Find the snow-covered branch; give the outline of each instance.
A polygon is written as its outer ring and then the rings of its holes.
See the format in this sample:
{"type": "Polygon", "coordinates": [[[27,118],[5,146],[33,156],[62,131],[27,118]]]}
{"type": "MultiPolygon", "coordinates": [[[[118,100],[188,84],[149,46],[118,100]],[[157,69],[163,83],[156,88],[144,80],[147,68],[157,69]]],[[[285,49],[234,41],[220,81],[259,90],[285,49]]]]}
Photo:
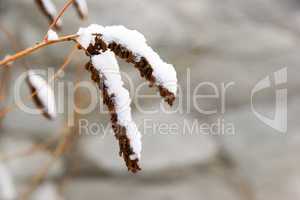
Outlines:
{"type": "Polygon", "coordinates": [[[120,156],[123,156],[129,171],[136,172],[140,169],[138,162],[141,156],[141,151],[142,147],[141,140],[141,135],[137,128],[135,123],[132,118],[130,105],[131,101],[129,93],[125,87],[120,74],[119,66],[115,57],[114,53],[108,50],[103,53],[98,55],[93,55],[90,62],[86,66],[87,70],[91,71],[92,78],[98,85],[102,92],[103,100],[104,104],[106,104],[111,114],[111,119],[112,125],[115,135],[119,142],[120,152],[120,156]]]}
{"type": "Polygon", "coordinates": [[[51,28],[47,33],[46,41],[53,41],[59,39],[58,35],[55,31],[54,32],[51,28]]]}
{"type": "MultiPolygon", "coordinates": [[[[47,36],[43,42],[19,52],[0,61],[0,65],[5,65],[10,62],[14,61],[48,45],[64,41],[76,41],[79,48],[85,50],[86,55],[90,56],[90,61],[85,67],[91,72],[93,81],[97,83],[102,93],[104,104],[107,105],[111,115],[111,120],[114,132],[119,142],[120,150],[120,154],[124,159],[128,169],[133,172],[140,170],[139,164],[142,146],[141,141],[141,135],[138,130],[136,125],[132,119],[131,113],[129,92],[123,86],[123,82],[121,79],[119,67],[115,55],[133,64],[139,71],[141,76],[150,82],[150,86],[156,86],[160,94],[168,104],[173,105],[177,91],[177,75],[173,65],[164,62],[160,57],[147,43],[143,35],[137,31],[128,29],[122,26],[109,26],[105,27],[93,24],[86,28],[80,28],[77,34],[65,36],[58,38],[54,31],[49,30],[47,36]]],[[[32,72],[28,73],[28,82],[32,93],[37,93],[33,97],[38,107],[42,109],[45,116],[50,119],[54,118],[56,114],[54,95],[52,90],[43,79],[32,72]]]]}
{"type": "Polygon", "coordinates": [[[175,99],[177,88],[177,76],[174,67],[170,64],[164,62],[160,57],[146,42],[146,40],[142,34],[135,30],[130,30],[122,26],[108,26],[104,27],[99,25],[93,24],[86,28],[80,28],[77,34],[79,35],[78,41],[82,47],[86,49],[90,55],[96,55],[108,49],[112,51],[118,56],[124,59],[128,62],[134,64],[139,71],[141,76],[146,78],[150,82],[150,86],[154,85],[158,88],[161,96],[165,98],[165,101],[172,105],[175,99]]]}

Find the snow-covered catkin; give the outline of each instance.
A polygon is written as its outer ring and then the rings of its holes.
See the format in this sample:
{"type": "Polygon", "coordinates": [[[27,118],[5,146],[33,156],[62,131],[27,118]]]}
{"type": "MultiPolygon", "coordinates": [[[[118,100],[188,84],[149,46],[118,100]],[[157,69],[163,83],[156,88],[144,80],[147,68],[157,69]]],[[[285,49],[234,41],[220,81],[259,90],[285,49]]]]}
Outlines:
{"type": "Polygon", "coordinates": [[[92,73],[91,79],[98,84],[99,88],[102,92],[104,104],[106,104],[111,114],[111,119],[116,136],[119,141],[120,149],[120,153],[123,157],[129,170],[135,172],[141,169],[138,164],[140,156],[141,146],[140,135],[135,124],[131,118],[131,111],[128,103],[123,99],[129,99],[130,102],[128,91],[123,88],[123,83],[120,76],[113,76],[109,73],[105,73],[105,71],[115,69],[119,72],[119,68],[117,62],[113,56],[114,54],[134,65],[139,71],[141,76],[146,78],[150,82],[150,86],[156,86],[162,96],[168,104],[172,105],[175,99],[177,88],[177,75],[174,67],[170,64],[164,62],[160,57],[147,43],[143,35],[134,30],[130,30],[122,26],[109,26],[105,27],[93,24],[86,28],[80,28],[78,32],[78,42],[83,49],[85,49],[87,55],[91,57],[90,62],[86,64],[86,69],[92,73]],[[125,112],[119,112],[120,105],[125,105],[125,112]]]}
{"type": "Polygon", "coordinates": [[[134,65],[139,71],[141,76],[150,82],[150,86],[156,86],[158,89],[161,95],[169,105],[172,105],[175,99],[177,88],[177,77],[176,72],[173,66],[163,61],[159,56],[146,42],[146,40],[142,34],[134,30],[130,30],[122,26],[109,26],[105,27],[98,25],[91,25],[86,28],[81,28],[78,32],[79,38],[78,40],[82,47],[86,49],[89,54],[93,55],[98,54],[109,49],[121,58],[134,65]]]}
{"type": "MultiPolygon", "coordinates": [[[[52,0],[35,0],[36,3],[45,16],[48,18],[50,24],[54,21],[58,14],[57,10],[52,0]]],[[[59,19],[54,27],[58,29],[61,28],[62,23],[63,22],[59,19]]]]}
{"type": "Polygon", "coordinates": [[[48,119],[54,119],[56,116],[56,105],[55,100],[54,93],[52,89],[48,83],[40,76],[31,70],[30,70],[27,75],[27,82],[32,94],[36,94],[33,97],[34,102],[38,108],[42,110],[43,115],[48,119]]]}
{"type": "Polygon", "coordinates": [[[88,6],[86,0],[76,0],[74,1],[74,5],[75,7],[77,12],[81,19],[83,19],[87,18],[88,14],[88,6]]]}
{"type": "Polygon", "coordinates": [[[16,199],[17,195],[16,189],[14,183],[13,184],[13,179],[11,174],[8,168],[4,164],[0,162],[0,199],[7,200],[12,200],[16,199]]]}
{"type": "Polygon", "coordinates": [[[92,80],[96,82],[99,88],[102,92],[103,100],[104,104],[107,105],[111,115],[111,119],[112,127],[119,142],[120,154],[123,158],[129,171],[136,172],[140,170],[139,163],[142,145],[141,142],[141,135],[137,128],[137,127],[131,116],[131,107],[130,109],[131,100],[129,96],[129,92],[124,88],[119,69],[119,66],[113,52],[108,50],[100,54],[91,56],[91,61],[86,65],[86,69],[91,72],[91,76],[92,80]]]}

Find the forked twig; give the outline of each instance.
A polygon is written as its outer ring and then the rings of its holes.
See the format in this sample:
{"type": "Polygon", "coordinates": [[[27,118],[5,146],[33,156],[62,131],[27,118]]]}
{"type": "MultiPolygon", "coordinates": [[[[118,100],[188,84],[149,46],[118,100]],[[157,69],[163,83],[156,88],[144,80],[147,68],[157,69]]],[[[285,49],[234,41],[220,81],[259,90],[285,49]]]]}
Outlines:
{"type": "Polygon", "coordinates": [[[61,10],[58,15],[49,27],[49,29],[51,29],[55,26],[57,22],[65,12],[71,4],[73,4],[75,0],[69,0],[64,6],[61,10]]]}
{"type": "MultiPolygon", "coordinates": [[[[50,25],[48,28],[48,30],[49,30],[56,26],[56,25],[58,21],[63,15],[70,5],[74,3],[75,0],[69,0],[64,6],[61,10],[58,15],[50,25]]],[[[45,41],[47,37],[47,33],[44,37],[44,39],[45,41]]]]}
{"type": "MultiPolygon", "coordinates": [[[[109,70],[114,69],[119,75],[119,66],[115,56],[116,55],[134,65],[139,71],[141,76],[150,82],[150,86],[156,86],[160,94],[169,105],[173,105],[177,90],[177,76],[174,66],[163,61],[160,57],[146,42],[146,40],[142,34],[134,30],[130,30],[123,26],[109,26],[105,27],[95,24],[85,28],[80,28],[77,34],[57,38],[57,34],[49,39],[48,34],[43,41],[35,45],[6,58],[0,61],[0,65],[6,65],[11,62],[30,54],[46,46],[57,43],[67,41],[73,41],[77,43],[77,47],[81,48],[85,51],[86,55],[90,57],[91,61],[86,67],[92,74],[92,80],[96,82],[99,88],[102,92],[104,104],[108,106],[111,116],[112,125],[116,136],[119,141],[120,153],[126,164],[129,171],[136,172],[140,170],[139,161],[142,147],[141,136],[132,118],[130,104],[131,100],[128,91],[123,86],[121,76],[112,74],[109,70]]],[[[63,154],[66,148],[73,144],[74,133],[70,137],[64,138],[61,148],[59,144],[57,151],[55,151],[53,160],[46,165],[36,177],[33,182],[33,187],[28,194],[30,194],[42,181],[47,174],[48,170],[52,164],[59,156],[63,154]]],[[[74,1],[70,0],[64,7],[54,22],[50,25],[50,29],[55,25],[59,18],[74,1]]],[[[62,70],[67,65],[70,60],[68,57],[62,66],[62,70]]],[[[12,108],[6,108],[2,113],[0,110],[0,116],[8,112],[12,108]]],[[[38,93],[33,92],[30,98],[38,93]]],[[[74,49],[71,54],[75,51],[74,49]]]]}

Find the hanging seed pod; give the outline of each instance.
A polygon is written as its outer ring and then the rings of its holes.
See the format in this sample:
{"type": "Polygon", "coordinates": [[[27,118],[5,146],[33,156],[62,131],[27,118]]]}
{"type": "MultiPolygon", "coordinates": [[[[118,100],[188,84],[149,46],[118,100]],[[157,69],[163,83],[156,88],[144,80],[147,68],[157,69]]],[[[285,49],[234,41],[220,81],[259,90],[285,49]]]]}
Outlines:
{"type": "Polygon", "coordinates": [[[119,69],[119,66],[113,52],[109,51],[109,50],[101,54],[92,56],[90,62],[86,64],[86,69],[91,72],[91,79],[98,84],[98,86],[102,93],[104,103],[108,108],[111,115],[111,119],[112,127],[116,137],[119,142],[120,154],[123,158],[129,171],[134,172],[134,173],[140,170],[139,163],[142,145],[141,142],[141,135],[137,128],[137,127],[131,116],[131,110],[130,106],[131,100],[129,96],[129,92],[124,88],[119,69]]]}
{"type": "Polygon", "coordinates": [[[54,119],[56,116],[56,107],[54,93],[52,89],[48,84],[43,78],[32,71],[29,71],[27,77],[27,82],[32,94],[33,94],[33,100],[37,107],[42,110],[43,115],[48,119],[54,119]]]}
{"type": "Polygon", "coordinates": [[[82,20],[87,18],[88,14],[88,8],[86,0],[75,0],[74,3],[74,5],[79,16],[82,20]]]}
{"type": "MultiPolygon", "coordinates": [[[[118,112],[120,105],[125,105],[119,102],[122,96],[127,96],[122,87],[117,87],[111,79],[111,74],[105,71],[111,71],[113,66],[117,65],[117,61],[112,61],[112,52],[116,55],[130,63],[134,64],[142,77],[149,81],[150,87],[154,86],[158,88],[160,94],[170,106],[173,104],[177,90],[177,77],[176,72],[173,66],[164,62],[152,48],[147,45],[146,40],[143,35],[138,32],[133,30],[129,30],[122,26],[109,26],[105,27],[94,24],[86,28],[80,28],[77,33],[78,37],[77,41],[80,45],[80,48],[86,50],[86,55],[91,58],[90,62],[86,65],[86,69],[91,72],[91,79],[97,83],[99,88],[102,92],[103,100],[104,104],[107,105],[111,115],[112,126],[116,136],[119,141],[120,153],[123,157],[129,170],[133,172],[140,170],[138,163],[140,156],[141,144],[139,134],[131,134],[137,132],[136,125],[132,128],[128,128],[122,119],[125,115],[118,112]]],[[[131,113],[127,111],[131,122],[131,113]]],[[[122,82],[116,85],[123,86],[122,82]]],[[[119,73],[119,67],[113,67],[118,69],[119,73]]],[[[128,105],[126,108],[130,108],[128,105]]]]}
{"type": "MultiPolygon", "coordinates": [[[[49,22],[49,24],[53,23],[53,22],[58,14],[57,10],[52,0],[35,0],[36,3],[44,15],[48,18],[49,22]]],[[[56,24],[55,27],[56,29],[60,29],[62,25],[62,21],[59,19],[56,24]]]]}
{"type": "Polygon", "coordinates": [[[175,99],[177,88],[177,77],[176,72],[173,66],[167,63],[165,63],[153,49],[147,45],[146,40],[142,34],[134,30],[130,30],[122,26],[109,26],[105,27],[98,25],[91,25],[86,28],[81,28],[78,32],[79,37],[78,41],[85,50],[91,55],[96,55],[108,49],[112,51],[121,58],[132,64],[139,70],[141,77],[143,77],[149,81],[150,86],[156,86],[158,89],[160,94],[170,106],[172,105],[175,99]]]}

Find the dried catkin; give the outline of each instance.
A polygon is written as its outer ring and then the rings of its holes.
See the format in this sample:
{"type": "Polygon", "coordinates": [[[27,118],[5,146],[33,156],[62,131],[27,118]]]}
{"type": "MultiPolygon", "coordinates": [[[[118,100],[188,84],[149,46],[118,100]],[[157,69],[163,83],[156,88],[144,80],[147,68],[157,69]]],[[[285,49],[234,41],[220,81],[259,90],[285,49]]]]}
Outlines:
{"type": "Polygon", "coordinates": [[[83,48],[87,49],[87,52],[92,55],[98,54],[109,49],[115,53],[119,57],[126,60],[128,63],[132,63],[139,71],[141,76],[145,78],[150,84],[150,86],[156,86],[158,89],[160,94],[170,106],[172,105],[175,99],[177,88],[177,81],[176,72],[173,66],[162,61],[158,55],[146,43],[145,37],[136,31],[130,30],[122,26],[113,26],[103,27],[99,25],[91,25],[86,28],[82,28],[78,31],[79,37],[79,42],[83,48]]]}
{"type": "MultiPolygon", "coordinates": [[[[122,88],[123,82],[119,81],[117,89],[112,79],[111,74],[104,72],[113,68],[109,68],[109,62],[103,62],[103,57],[107,56],[108,59],[113,57],[113,61],[111,66],[115,66],[119,67],[115,59],[114,55],[126,60],[128,63],[132,63],[138,70],[141,76],[145,78],[149,82],[151,87],[156,85],[160,94],[169,105],[173,104],[177,90],[177,76],[174,67],[170,64],[164,62],[160,57],[147,43],[143,35],[134,30],[130,30],[122,26],[109,26],[105,27],[94,24],[86,28],[80,28],[77,34],[79,36],[77,40],[81,48],[86,51],[86,55],[90,57],[90,62],[86,64],[86,69],[91,72],[91,79],[98,84],[98,86],[102,93],[104,104],[107,106],[111,116],[112,127],[119,142],[120,154],[124,159],[128,169],[133,172],[140,171],[139,163],[141,148],[140,135],[135,124],[131,119],[130,106],[126,104],[127,114],[120,114],[119,110],[120,104],[120,100],[122,96],[129,97],[129,93],[122,88]],[[125,116],[129,116],[129,124],[134,124],[133,128],[129,128],[122,118],[125,116]]],[[[117,76],[117,80],[121,80],[121,76],[117,76]]]]}
{"type": "Polygon", "coordinates": [[[48,119],[54,119],[56,116],[56,105],[55,100],[54,93],[52,89],[45,80],[34,72],[30,70],[27,75],[27,83],[33,96],[33,100],[35,104],[38,108],[42,110],[42,114],[48,119]]]}
{"type": "Polygon", "coordinates": [[[92,61],[91,61],[86,64],[86,68],[91,74],[91,79],[95,82],[96,82],[98,86],[101,91],[103,99],[103,103],[107,106],[111,116],[111,121],[113,130],[117,139],[118,139],[119,145],[119,153],[123,158],[129,171],[134,172],[134,173],[140,170],[142,170],[141,169],[138,162],[140,160],[137,158],[131,159],[131,155],[135,155],[132,147],[130,143],[130,139],[128,138],[127,133],[126,127],[120,125],[117,112],[115,98],[116,94],[109,94],[108,87],[105,82],[106,77],[93,66],[92,61]]]}

